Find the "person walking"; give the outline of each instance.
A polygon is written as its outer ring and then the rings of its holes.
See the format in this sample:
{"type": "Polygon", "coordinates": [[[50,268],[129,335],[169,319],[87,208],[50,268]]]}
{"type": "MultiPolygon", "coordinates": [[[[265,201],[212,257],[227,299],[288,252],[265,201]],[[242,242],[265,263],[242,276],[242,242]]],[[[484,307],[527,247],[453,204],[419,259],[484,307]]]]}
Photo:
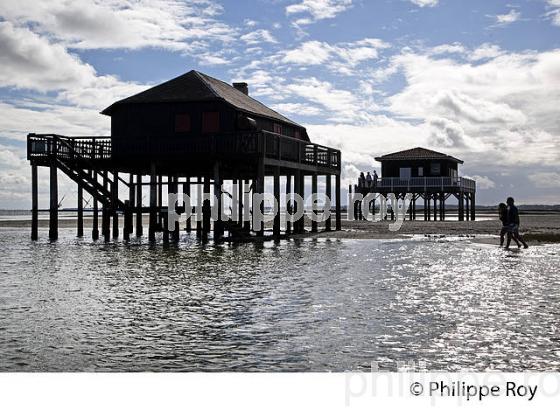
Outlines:
{"type": "MultiPolygon", "coordinates": [[[[512,233],[509,224],[507,212],[507,205],[504,203],[500,203],[498,206],[498,210],[499,218],[502,223],[502,227],[500,233],[500,247],[502,247],[504,243],[505,236],[508,235],[508,241],[511,241],[512,233]]],[[[517,238],[513,238],[519,248],[521,246],[517,238]]]]}
{"type": "Polygon", "coordinates": [[[528,248],[527,244],[519,233],[519,224],[520,226],[519,212],[517,208],[514,204],[514,198],[508,197],[506,202],[507,204],[507,218],[509,229],[511,229],[511,236],[508,235],[506,244],[505,249],[508,249],[511,241],[511,237],[515,238],[523,244],[524,248],[528,248]]]}

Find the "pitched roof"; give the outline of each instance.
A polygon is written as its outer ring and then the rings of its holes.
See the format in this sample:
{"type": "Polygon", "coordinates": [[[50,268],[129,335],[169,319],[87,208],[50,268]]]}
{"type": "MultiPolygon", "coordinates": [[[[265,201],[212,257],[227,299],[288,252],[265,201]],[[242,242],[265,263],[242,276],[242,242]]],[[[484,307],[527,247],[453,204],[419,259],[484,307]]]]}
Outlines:
{"type": "Polygon", "coordinates": [[[294,122],[256,100],[252,98],[228,84],[224,82],[197,71],[192,70],[187,73],[132,96],[116,102],[102,111],[101,113],[107,115],[111,115],[113,108],[118,105],[140,103],[179,102],[195,102],[217,100],[222,100],[238,109],[247,113],[252,114],[287,123],[302,128],[302,126],[294,122]]]}
{"type": "Polygon", "coordinates": [[[447,160],[456,162],[462,164],[463,161],[452,156],[435,151],[419,147],[414,148],[397,152],[388,154],[375,158],[376,161],[395,160],[447,160]]]}

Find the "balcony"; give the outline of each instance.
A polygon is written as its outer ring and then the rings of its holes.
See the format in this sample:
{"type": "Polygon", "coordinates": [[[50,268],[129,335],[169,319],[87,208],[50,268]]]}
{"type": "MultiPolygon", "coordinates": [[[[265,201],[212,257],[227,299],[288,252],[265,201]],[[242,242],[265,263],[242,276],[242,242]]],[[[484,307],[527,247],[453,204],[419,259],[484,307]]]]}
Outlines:
{"type": "Polygon", "coordinates": [[[357,188],[357,192],[377,192],[381,193],[400,192],[476,192],[476,182],[471,179],[463,177],[414,177],[408,178],[388,177],[378,179],[376,187],[357,188]]]}

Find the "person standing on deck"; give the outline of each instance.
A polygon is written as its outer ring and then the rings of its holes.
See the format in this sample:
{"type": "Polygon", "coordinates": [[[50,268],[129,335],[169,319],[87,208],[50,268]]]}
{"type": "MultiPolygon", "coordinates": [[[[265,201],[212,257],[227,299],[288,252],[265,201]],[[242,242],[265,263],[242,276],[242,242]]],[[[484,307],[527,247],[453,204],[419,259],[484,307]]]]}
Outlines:
{"type": "Polygon", "coordinates": [[[524,248],[528,248],[528,246],[519,233],[519,226],[520,222],[518,209],[514,204],[514,200],[512,197],[508,197],[506,202],[507,204],[507,219],[509,226],[511,230],[511,235],[508,236],[505,248],[509,248],[512,236],[521,242],[524,246],[524,248]]]}
{"type": "Polygon", "coordinates": [[[373,172],[373,187],[376,188],[377,186],[378,176],[375,170],[373,172]]]}
{"type": "Polygon", "coordinates": [[[367,172],[366,181],[366,186],[368,189],[372,187],[372,177],[370,173],[371,172],[367,172]]]}
{"type": "Polygon", "coordinates": [[[364,188],[366,183],[365,177],[363,172],[360,172],[360,174],[358,180],[358,188],[364,188]]]}

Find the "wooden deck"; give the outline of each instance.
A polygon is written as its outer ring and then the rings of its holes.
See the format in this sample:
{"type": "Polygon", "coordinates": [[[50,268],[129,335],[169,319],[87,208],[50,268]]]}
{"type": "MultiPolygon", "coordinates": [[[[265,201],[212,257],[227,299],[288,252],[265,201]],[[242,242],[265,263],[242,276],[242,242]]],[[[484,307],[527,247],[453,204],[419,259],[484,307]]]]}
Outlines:
{"type": "Polygon", "coordinates": [[[48,165],[49,158],[55,157],[61,160],[75,162],[82,165],[95,164],[122,172],[149,172],[149,162],[160,162],[163,170],[167,168],[170,174],[176,175],[189,174],[191,164],[200,171],[202,161],[208,163],[210,171],[213,161],[246,163],[264,158],[265,167],[279,167],[287,169],[295,169],[308,173],[339,175],[341,167],[341,155],[339,150],[265,131],[245,133],[222,134],[188,138],[148,137],[129,139],[104,136],[90,136],[82,137],[51,134],[29,134],[27,140],[27,159],[38,165],[48,165]]]}
{"type": "MultiPolygon", "coordinates": [[[[403,192],[411,193],[428,192],[453,192],[457,191],[468,192],[476,192],[476,182],[471,179],[463,177],[422,177],[400,178],[386,178],[379,178],[375,187],[367,187],[361,188],[366,192],[382,193],[403,192]]],[[[361,191],[359,188],[357,192],[361,191]]]]}

